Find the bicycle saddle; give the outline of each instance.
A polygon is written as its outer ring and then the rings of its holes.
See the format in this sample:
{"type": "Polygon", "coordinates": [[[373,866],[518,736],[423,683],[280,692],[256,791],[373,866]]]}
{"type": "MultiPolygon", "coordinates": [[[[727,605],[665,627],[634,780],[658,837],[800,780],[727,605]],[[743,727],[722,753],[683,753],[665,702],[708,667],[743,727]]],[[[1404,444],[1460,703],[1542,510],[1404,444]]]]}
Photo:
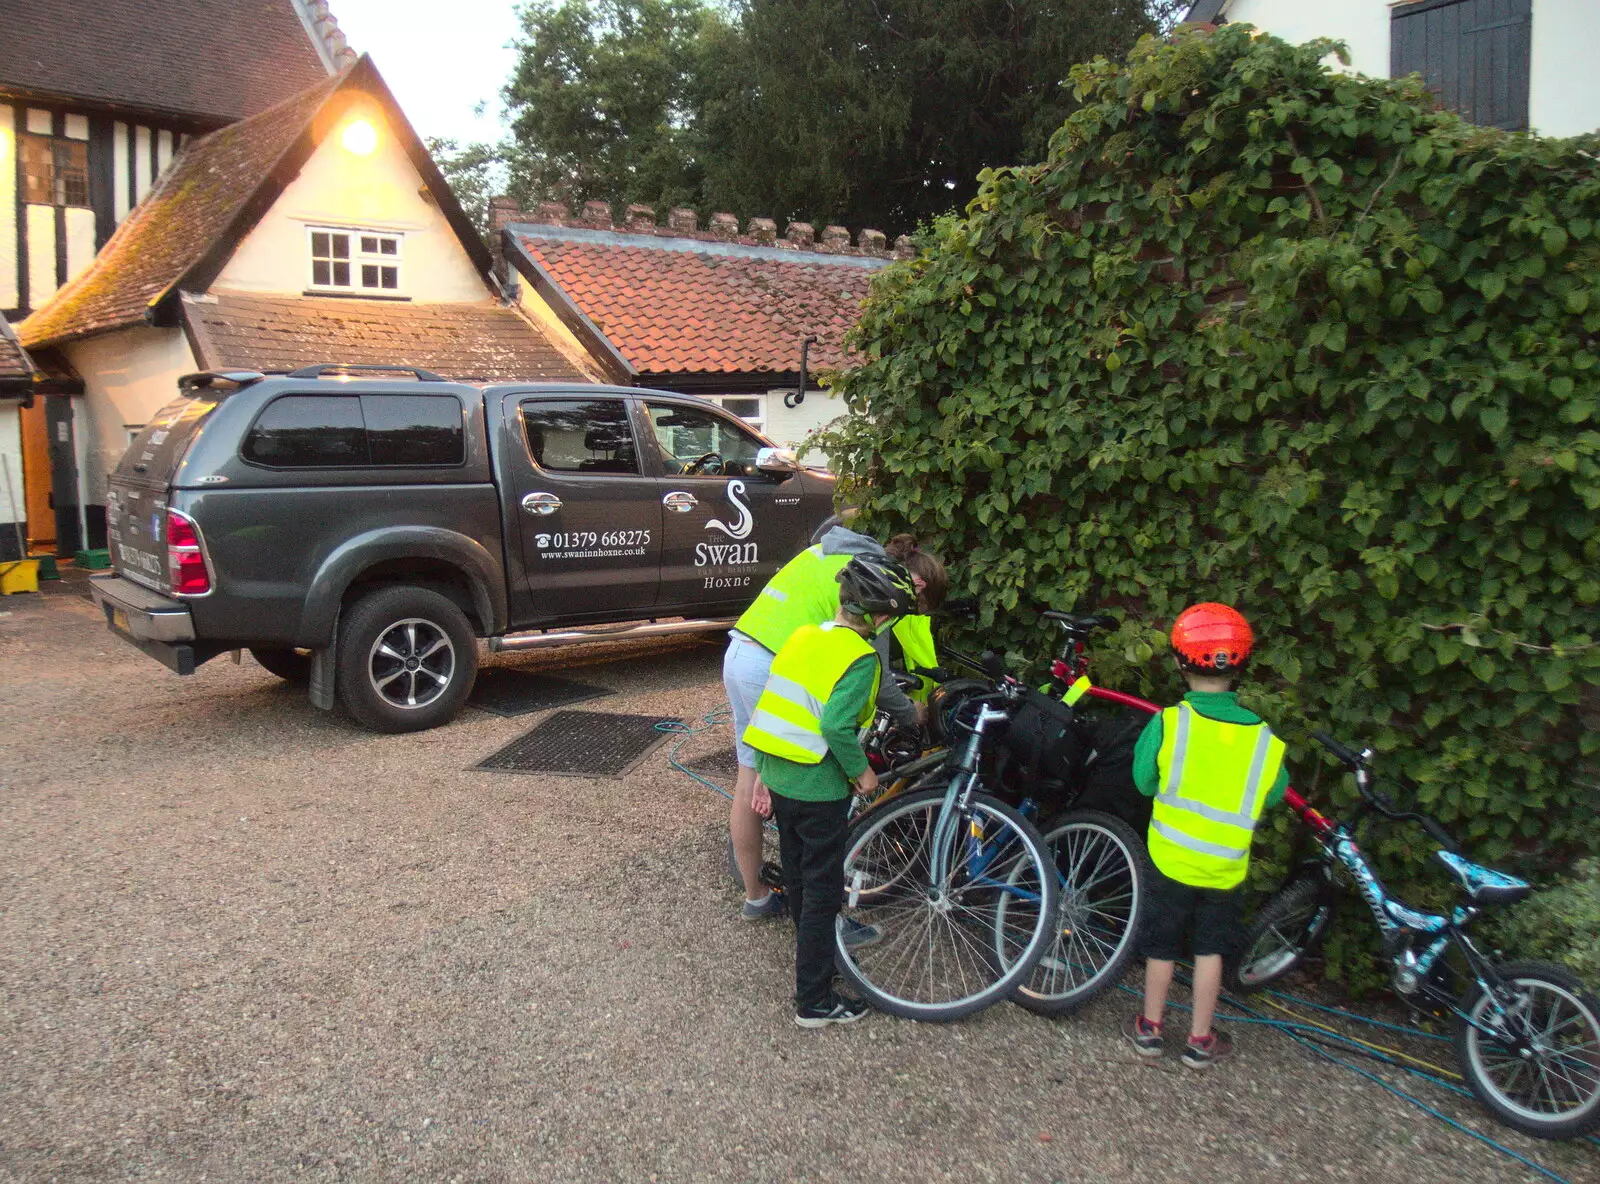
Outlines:
{"type": "Polygon", "coordinates": [[[1061,624],[1068,633],[1088,634],[1100,629],[1113,628],[1118,624],[1115,618],[1103,615],[1076,615],[1056,610],[1050,609],[1042,612],[1039,618],[1055,621],[1061,624]]]}
{"type": "Polygon", "coordinates": [[[1440,850],[1436,854],[1451,872],[1474,903],[1485,904],[1511,903],[1523,899],[1533,891],[1531,885],[1520,879],[1476,864],[1453,852],[1440,850]]]}

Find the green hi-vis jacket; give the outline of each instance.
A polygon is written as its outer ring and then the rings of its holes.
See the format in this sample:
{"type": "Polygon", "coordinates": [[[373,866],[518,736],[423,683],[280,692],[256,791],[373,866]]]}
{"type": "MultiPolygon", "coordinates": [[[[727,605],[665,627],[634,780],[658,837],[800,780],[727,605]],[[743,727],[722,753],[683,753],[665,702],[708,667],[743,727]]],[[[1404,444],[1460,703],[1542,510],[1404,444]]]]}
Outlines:
{"type": "Polygon", "coordinates": [[[853,557],[847,553],[826,555],[819,544],[806,548],[776,573],[737,622],[735,628],[776,654],[800,627],[834,619],[839,607],[839,587],[836,577],[853,557]]]}
{"type": "Polygon", "coordinates": [[[1207,717],[1187,701],[1160,713],[1162,743],[1157,758],[1159,781],[1148,834],[1148,847],[1155,866],[1170,879],[1197,887],[1228,890],[1242,882],[1247,874],[1252,833],[1282,770],[1285,747],[1264,723],[1235,723],[1207,717]]]}
{"type": "Polygon", "coordinates": [[[766,686],[744,733],[743,740],[756,750],[803,765],[818,765],[830,751],[822,727],[823,709],[846,671],[862,657],[873,658],[872,689],[860,711],[857,722],[863,726],[872,720],[878,677],[878,663],[871,645],[851,628],[830,622],[800,627],[775,655],[766,686]]]}
{"type": "MultiPolygon", "coordinates": [[[[920,668],[933,668],[938,664],[931,619],[924,615],[911,615],[896,620],[892,627],[892,632],[902,651],[905,672],[913,674],[920,668]]],[[[919,685],[906,693],[914,701],[926,701],[935,684],[931,678],[919,676],[919,685]]]]}

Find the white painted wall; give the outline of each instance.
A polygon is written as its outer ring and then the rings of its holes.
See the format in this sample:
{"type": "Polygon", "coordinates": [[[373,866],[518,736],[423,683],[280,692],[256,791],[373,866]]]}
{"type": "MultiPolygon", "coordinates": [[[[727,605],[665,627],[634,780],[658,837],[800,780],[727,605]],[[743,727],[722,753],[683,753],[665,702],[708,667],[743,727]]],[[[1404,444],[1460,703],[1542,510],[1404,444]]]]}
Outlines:
{"type": "Polygon", "coordinates": [[[42,205],[24,204],[28,247],[28,280],[30,305],[34,308],[40,307],[57,290],[55,246],[56,236],[55,207],[42,205]]]}
{"type": "Polygon", "coordinates": [[[5,470],[0,470],[0,529],[6,530],[6,538],[0,544],[0,548],[10,549],[16,547],[16,539],[9,524],[13,522],[25,522],[26,514],[23,481],[20,417],[15,400],[0,401],[0,458],[4,459],[5,470]],[[3,479],[8,472],[9,484],[3,479]]]}
{"type": "Polygon", "coordinates": [[[438,208],[419,194],[422,180],[375,108],[350,112],[326,138],[262,220],[243,241],[216,281],[218,288],[286,294],[304,292],[311,282],[307,226],[352,227],[403,233],[401,293],[419,302],[477,302],[490,298],[490,291],[438,208]],[[341,129],[356,117],[365,118],[378,129],[378,146],[370,156],[354,155],[341,144],[341,129]]]}
{"type": "Polygon", "coordinates": [[[1600,50],[1600,0],[1533,0],[1530,75],[1529,124],[1544,135],[1566,137],[1600,129],[1600,74],[1595,59],[1600,50]]]}
{"type": "Polygon", "coordinates": [[[16,308],[18,301],[16,240],[16,166],[15,115],[12,107],[0,103],[0,309],[16,308]]]}
{"type": "Polygon", "coordinates": [[[848,409],[844,401],[822,390],[808,389],[804,401],[796,408],[786,408],[783,398],[785,391],[768,392],[766,396],[766,435],[780,445],[795,450],[804,463],[825,464],[827,459],[820,451],[813,449],[802,451],[802,446],[808,433],[848,413],[848,409]]]}
{"type": "Polygon", "coordinates": [[[522,278],[518,277],[518,303],[521,310],[545,335],[570,363],[591,381],[600,382],[609,381],[604,372],[572,332],[559,318],[544,299],[522,278]]]}
{"type": "Polygon", "coordinates": [[[1321,36],[1347,42],[1351,70],[1374,77],[1388,77],[1390,56],[1389,27],[1390,5],[1383,0],[1234,0],[1224,11],[1228,22],[1251,24],[1291,43],[1299,44],[1321,36]]]}
{"type": "Polygon", "coordinates": [[[96,220],[94,210],[86,208],[73,207],[65,210],[67,278],[70,282],[93,262],[95,255],[96,220]]]}
{"type": "MultiPolygon", "coordinates": [[[[1600,51],[1600,0],[1532,0],[1529,121],[1534,130],[1546,136],[1572,136],[1600,128],[1600,69],[1595,68],[1595,54],[1600,51]]],[[[1394,4],[1384,0],[1234,0],[1224,11],[1229,22],[1252,24],[1294,44],[1321,36],[1342,40],[1349,45],[1352,69],[1377,78],[1390,76],[1390,23],[1394,4]]]]}
{"type": "Polygon", "coordinates": [[[85,504],[105,504],[106,477],[117,464],[128,444],[127,430],[130,425],[142,425],[177,395],[177,378],[199,369],[181,329],[136,327],[73,343],[63,347],[70,363],[85,380],[85,395],[74,427],[78,435],[85,504]]]}

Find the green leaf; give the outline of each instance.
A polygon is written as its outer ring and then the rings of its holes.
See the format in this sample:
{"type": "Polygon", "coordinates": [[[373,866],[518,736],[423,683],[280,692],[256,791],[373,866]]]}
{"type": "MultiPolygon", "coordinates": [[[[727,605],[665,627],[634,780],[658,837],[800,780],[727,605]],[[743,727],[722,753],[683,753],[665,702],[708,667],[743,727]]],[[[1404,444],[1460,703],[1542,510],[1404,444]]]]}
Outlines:
{"type": "Polygon", "coordinates": [[[1492,301],[1496,299],[1505,291],[1506,285],[1505,277],[1497,272],[1486,272],[1480,274],[1477,280],[1477,287],[1486,299],[1492,301]]]}
{"type": "Polygon", "coordinates": [[[1478,414],[1479,421],[1483,428],[1492,435],[1497,436],[1504,432],[1509,422],[1508,413],[1504,407],[1496,406],[1481,408],[1478,414]]]}

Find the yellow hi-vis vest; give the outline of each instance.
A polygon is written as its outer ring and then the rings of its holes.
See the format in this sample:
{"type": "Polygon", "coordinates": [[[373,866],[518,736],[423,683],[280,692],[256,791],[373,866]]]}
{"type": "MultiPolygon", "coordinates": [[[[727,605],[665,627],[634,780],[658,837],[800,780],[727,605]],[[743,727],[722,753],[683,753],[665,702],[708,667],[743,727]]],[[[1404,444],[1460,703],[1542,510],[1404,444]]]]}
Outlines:
{"type": "Polygon", "coordinates": [[[1247,872],[1252,834],[1267,796],[1282,767],[1285,748],[1265,724],[1246,725],[1209,719],[1185,703],[1162,711],[1163,738],[1158,757],[1160,790],[1154,801],[1147,843],[1155,866],[1169,878],[1198,888],[1228,889],[1242,882],[1247,872]]]}
{"type": "Polygon", "coordinates": [[[839,609],[839,586],[835,576],[850,562],[850,554],[825,555],[820,544],[805,549],[776,573],[737,622],[735,628],[776,654],[801,626],[819,624],[833,619],[839,609]]]}
{"type": "MultiPolygon", "coordinates": [[[[918,668],[932,668],[938,664],[930,617],[923,615],[911,615],[899,619],[892,625],[892,631],[902,650],[907,674],[915,674],[918,668]]],[[[933,680],[925,676],[919,676],[919,685],[906,693],[912,701],[926,701],[934,685],[933,680]]]]}
{"type": "Polygon", "coordinates": [[[873,683],[858,722],[868,724],[874,716],[880,666],[871,645],[851,628],[829,622],[802,626],[776,654],[765,687],[743,735],[744,741],[757,750],[805,765],[819,764],[829,751],[820,725],[824,706],[848,668],[861,657],[873,657],[873,683]]]}

